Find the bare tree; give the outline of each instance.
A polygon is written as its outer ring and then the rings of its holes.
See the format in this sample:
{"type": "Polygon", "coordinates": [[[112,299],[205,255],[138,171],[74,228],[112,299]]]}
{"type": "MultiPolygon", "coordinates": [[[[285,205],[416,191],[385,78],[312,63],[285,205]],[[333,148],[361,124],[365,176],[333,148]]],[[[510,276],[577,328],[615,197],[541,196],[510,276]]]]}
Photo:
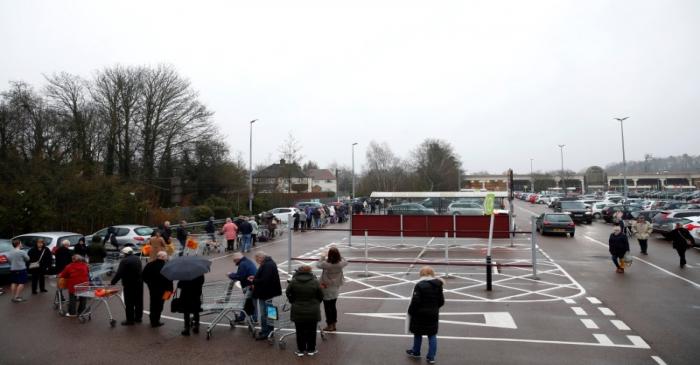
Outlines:
{"type": "Polygon", "coordinates": [[[285,160],[288,164],[298,164],[304,157],[301,153],[302,147],[300,143],[296,139],[290,130],[287,138],[282,145],[277,149],[280,154],[280,158],[285,160]]]}

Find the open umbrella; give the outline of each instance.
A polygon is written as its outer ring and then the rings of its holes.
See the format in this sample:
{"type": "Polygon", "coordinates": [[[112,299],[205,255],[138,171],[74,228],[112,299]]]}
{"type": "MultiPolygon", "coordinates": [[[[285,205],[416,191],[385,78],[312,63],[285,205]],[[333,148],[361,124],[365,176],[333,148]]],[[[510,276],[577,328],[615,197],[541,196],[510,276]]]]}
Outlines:
{"type": "Polygon", "coordinates": [[[167,262],[163,267],[161,271],[161,274],[170,280],[192,280],[210,271],[211,261],[201,256],[182,256],[167,262]]]}

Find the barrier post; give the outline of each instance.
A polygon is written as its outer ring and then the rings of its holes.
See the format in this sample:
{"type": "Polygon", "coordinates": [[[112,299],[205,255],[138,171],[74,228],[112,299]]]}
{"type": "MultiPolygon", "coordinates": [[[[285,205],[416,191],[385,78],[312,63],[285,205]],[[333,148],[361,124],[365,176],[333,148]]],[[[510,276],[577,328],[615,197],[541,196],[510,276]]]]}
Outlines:
{"type": "Polygon", "coordinates": [[[537,275],[537,245],[536,222],[536,217],[532,216],[531,219],[531,239],[532,261],[532,269],[533,271],[531,279],[535,280],[539,280],[539,277],[537,275]]]}
{"type": "Polygon", "coordinates": [[[349,232],[348,243],[349,247],[352,247],[352,233],[353,233],[352,229],[352,225],[353,219],[352,220],[353,214],[352,209],[351,207],[350,214],[349,225],[350,229],[349,232]]]}
{"type": "Polygon", "coordinates": [[[368,237],[368,233],[366,229],[364,232],[364,243],[365,263],[365,277],[369,276],[368,273],[368,241],[367,243],[368,237]]]}
{"type": "Polygon", "coordinates": [[[449,278],[450,277],[449,266],[449,236],[448,231],[445,231],[445,252],[444,250],[445,256],[445,268],[446,266],[445,273],[445,278],[449,278]]]}
{"type": "Polygon", "coordinates": [[[403,220],[403,216],[401,213],[400,218],[400,226],[401,244],[403,245],[405,244],[404,239],[404,227],[403,220]]]}
{"type": "Polygon", "coordinates": [[[291,262],[292,256],[292,240],[293,232],[291,231],[289,232],[288,233],[288,250],[287,254],[288,268],[287,274],[291,277],[292,273],[292,260],[291,262]]]}

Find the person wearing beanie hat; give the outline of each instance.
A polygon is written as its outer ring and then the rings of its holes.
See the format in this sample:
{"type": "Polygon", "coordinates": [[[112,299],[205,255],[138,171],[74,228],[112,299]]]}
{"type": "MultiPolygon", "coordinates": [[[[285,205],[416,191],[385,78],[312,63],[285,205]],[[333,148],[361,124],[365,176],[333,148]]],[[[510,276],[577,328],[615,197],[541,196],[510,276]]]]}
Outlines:
{"type": "Polygon", "coordinates": [[[126,318],[121,324],[127,326],[142,322],[143,312],[143,292],[142,269],[142,264],[140,258],[134,255],[133,247],[124,247],[121,251],[125,256],[120,262],[117,271],[111,281],[112,286],[117,284],[121,279],[123,289],[126,318]]]}

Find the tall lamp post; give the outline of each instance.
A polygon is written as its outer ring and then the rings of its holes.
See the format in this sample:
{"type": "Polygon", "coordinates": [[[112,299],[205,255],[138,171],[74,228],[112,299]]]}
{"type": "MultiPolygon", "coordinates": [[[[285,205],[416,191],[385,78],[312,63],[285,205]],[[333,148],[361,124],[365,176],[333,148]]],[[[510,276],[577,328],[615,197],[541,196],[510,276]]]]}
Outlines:
{"type": "Polygon", "coordinates": [[[626,170],[626,159],[625,152],[624,135],[623,122],[630,117],[625,117],[623,118],[613,118],[616,120],[620,122],[621,134],[622,147],[623,165],[623,196],[626,200],[628,196],[628,190],[626,170]]]}
{"type": "Polygon", "coordinates": [[[355,196],[355,166],[354,151],[355,147],[358,143],[356,142],[352,144],[352,194],[351,199],[354,200],[355,196]]]}
{"type": "Polygon", "coordinates": [[[530,170],[531,188],[531,192],[535,193],[534,192],[534,186],[535,180],[533,174],[533,163],[534,159],[532,158],[530,158],[530,170]]]}
{"type": "Polygon", "coordinates": [[[564,167],[563,152],[563,148],[567,145],[563,144],[561,144],[557,146],[560,148],[561,160],[561,179],[560,186],[562,190],[562,192],[566,197],[566,193],[564,181],[564,167]]]}
{"type": "Polygon", "coordinates": [[[249,200],[248,198],[249,203],[248,205],[250,214],[253,214],[253,187],[252,156],[252,130],[253,124],[259,119],[255,119],[249,122],[250,126],[250,130],[249,151],[249,200]]]}

